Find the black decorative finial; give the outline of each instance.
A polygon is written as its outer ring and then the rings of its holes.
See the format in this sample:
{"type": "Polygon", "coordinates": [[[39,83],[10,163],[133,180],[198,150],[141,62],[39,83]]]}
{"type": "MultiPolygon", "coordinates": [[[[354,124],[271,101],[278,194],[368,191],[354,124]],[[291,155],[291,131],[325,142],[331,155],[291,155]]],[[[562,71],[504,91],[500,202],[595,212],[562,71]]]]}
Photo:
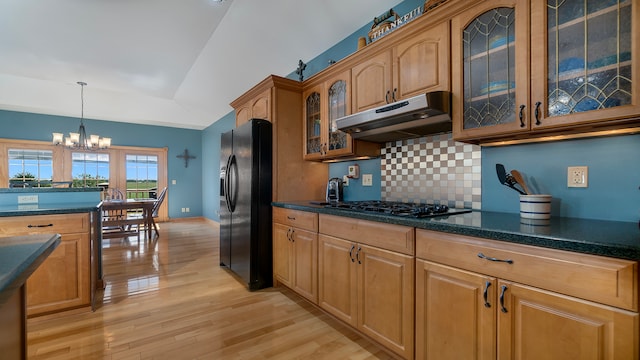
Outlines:
{"type": "Polygon", "coordinates": [[[185,168],[189,167],[188,166],[189,159],[195,159],[196,157],[192,155],[189,154],[188,149],[185,148],[184,153],[175,157],[179,158],[183,158],[185,162],[185,168]]]}
{"type": "Polygon", "coordinates": [[[303,81],[303,71],[305,70],[306,66],[306,64],[301,60],[299,60],[298,65],[298,67],[295,72],[299,75],[299,81],[303,81]]]}

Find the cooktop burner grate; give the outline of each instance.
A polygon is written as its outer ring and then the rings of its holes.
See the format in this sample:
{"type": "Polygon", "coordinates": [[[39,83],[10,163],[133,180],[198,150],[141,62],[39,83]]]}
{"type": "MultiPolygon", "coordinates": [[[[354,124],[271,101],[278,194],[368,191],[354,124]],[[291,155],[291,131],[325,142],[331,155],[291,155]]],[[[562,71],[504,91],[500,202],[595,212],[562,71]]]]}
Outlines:
{"type": "Polygon", "coordinates": [[[347,201],[332,203],[325,207],[336,208],[353,211],[378,213],[397,216],[420,218],[442,216],[472,212],[470,209],[466,209],[450,208],[446,205],[430,204],[421,204],[397,202],[373,200],[365,201],[347,201]]]}

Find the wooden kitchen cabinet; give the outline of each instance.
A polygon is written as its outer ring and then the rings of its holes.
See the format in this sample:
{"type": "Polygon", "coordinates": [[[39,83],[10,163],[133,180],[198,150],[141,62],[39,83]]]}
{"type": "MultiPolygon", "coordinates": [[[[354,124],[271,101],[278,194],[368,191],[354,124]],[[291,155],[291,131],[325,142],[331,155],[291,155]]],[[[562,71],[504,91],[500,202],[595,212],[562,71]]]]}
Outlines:
{"type": "Polygon", "coordinates": [[[418,229],[416,236],[416,357],[424,359],[451,359],[466,358],[489,359],[584,359],[597,354],[603,359],[635,359],[639,357],[638,270],[636,262],[475,238],[418,229]]]}
{"type": "Polygon", "coordinates": [[[269,112],[271,100],[271,89],[267,89],[256,95],[245,103],[236,107],[236,128],[254,118],[271,120],[270,112],[269,112]]]}
{"type": "Polygon", "coordinates": [[[288,201],[318,199],[324,199],[326,190],[326,182],[328,178],[328,165],[303,160],[303,144],[301,140],[303,136],[302,107],[302,83],[297,81],[272,75],[266,78],[230,104],[236,111],[237,125],[251,118],[263,118],[269,120],[273,125],[273,135],[272,200],[277,201],[288,201]]]}
{"type": "Polygon", "coordinates": [[[92,268],[96,265],[91,263],[92,257],[97,258],[96,254],[92,255],[92,251],[91,224],[90,215],[86,213],[64,214],[6,217],[0,218],[0,233],[4,236],[55,233],[61,234],[61,241],[59,245],[34,273],[29,278],[26,284],[27,294],[27,316],[33,316],[57,312],[71,309],[91,306],[96,286],[92,268]]]}
{"type": "Polygon", "coordinates": [[[628,128],[635,123],[640,112],[640,98],[632,74],[637,74],[640,64],[637,53],[640,43],[640,33],[634,29],[640,19],[638,6],[630,1],[589,3],[576,0],[561,1],[555,7],[542,0],[510,0],[480,3],[453,18],[451,38],[453,107],[453,135],[456,140],[475,142],[524,139],[553,135],[628,128]]]}
{"type": "Polygon", "coordinates": [[[280,208],[273,208],[273,237],[274,275],[276,280],[313,302],[317,304],[317,254],[318,232],[318,214],[280,208]]]}
{"type": "Polygon", "coordinates": [[[319,218],[318,291],[318,305],[322,308],[406,359],[412,359],[414,346],[414,256],[414,228],[320,214],[319,218]]]}
{"type": "Polygon", "coordinates": [[[303,156],[305,160],[322,161],[346,157],[372,157],[379,156],[381,144],[355,140],[348,134],[338,130],[336,120],[350,114],[351,104],[351,81],[350,76],[351,72],[347,70],[336,73],[327,73],[306,86],[303,94],[304,108],[304,137],[305,151],[303,156]]]}
{"type": "Polygon", "coordinates": [[[449,22],[445,21],[435,26],[425,29],[416,29],[403,35],[394,46],[370,57],[352,67],[353,99],[352,112],[358,112],[413,96],[439,90],[450,91],[450,63],[449,54],[450,40],[449,22]]]}

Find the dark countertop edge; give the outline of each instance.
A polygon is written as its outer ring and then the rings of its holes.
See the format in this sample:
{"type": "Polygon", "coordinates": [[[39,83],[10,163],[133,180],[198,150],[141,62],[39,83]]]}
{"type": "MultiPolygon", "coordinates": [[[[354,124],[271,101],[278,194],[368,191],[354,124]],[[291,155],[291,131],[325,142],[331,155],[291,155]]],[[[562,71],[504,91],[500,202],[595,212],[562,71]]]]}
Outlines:
{"type": "Polygon", "coordinates": [[[0,305],[4,303],[12,294],[26,282],[29,277],[55,249],[60,244],[61,240],[60,234],[52,234],[46,235],[41,234],[37,235],[30,235],[11,237],[16,239],[18,242],[26,238],[45,238],[50,235],[49,239],[41,243],[41,246],[34,251],[17,267],[5,276],[2,277],[2,281],[0,284],[0,305]]]}
{"type": "MultiPolygon", "coordinates": [[[[342,216],[366,220],[413,227],[421,229],[430,230],[507,242],[568,251],[631,260],[640,261],[640,244],[634,247],[622,244],[591,242],[580,239],[564,238],[550,235],[534,234],[526,234],[521,232],[497,229],[491,229],[466,225],[444,223],[437,220],[439,218],[428,219],[398,218],[399,217],[367,213],[354,212],[301,202],[272,202],[272,206],[319,213],[342,216]]],[[[503,213],[504,216],[514,216],[514,214],[503,213]]],[[[491,213],[498,216],[502,213],[491,213]]],[[[482,213],[482,211],[473,211],[477,213],[482,213]]]]}
{"type": "Polygon", "coordinates": [[[40,193],[63,192],[101,192],[103,189],[99,187],[81,188],[59,188],[43,187],[41,188],[35,187],[31,188],[0,188],[0,193],[40,193]]]}
{"type": "Polygon", "coordinates": [[[17,209],[5,210],[0,209],[0,217],[19,216],[45,215],[54,214],[60,214],[79,213],[96,211],[100,211],[100,202],[92,205],[88,204],[69,205],[63,204],[58,205],[56,204],[52,204],[46,205],[46,208],[30,209],[21,210],[17,209]]]}

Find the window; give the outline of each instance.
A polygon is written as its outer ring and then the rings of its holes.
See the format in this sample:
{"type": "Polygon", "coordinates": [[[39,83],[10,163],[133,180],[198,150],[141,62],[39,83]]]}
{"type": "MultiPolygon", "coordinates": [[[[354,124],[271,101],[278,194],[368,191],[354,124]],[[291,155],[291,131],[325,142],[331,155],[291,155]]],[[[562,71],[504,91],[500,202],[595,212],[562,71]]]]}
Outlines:
{"type": "Polygon", "coordinates": [[[107,187],[109,180],[109,154],[105,153],[72,152],[72,169],[73,187],[99,187],[97,186],[107,187]]]}
{"type": "Polygon", "coordinates": [[[126,154],[126,186],[127,198],[156,198],[158,190],[158,156],[154,155],[138,155],[126,154]]]}
{"type": "Polygon", "coordinates": [[[15,149],[9,149],[8,153],[9,183],[9,187],[50,187],[53,174],[53,152],[49,150],[15,149]]]}

